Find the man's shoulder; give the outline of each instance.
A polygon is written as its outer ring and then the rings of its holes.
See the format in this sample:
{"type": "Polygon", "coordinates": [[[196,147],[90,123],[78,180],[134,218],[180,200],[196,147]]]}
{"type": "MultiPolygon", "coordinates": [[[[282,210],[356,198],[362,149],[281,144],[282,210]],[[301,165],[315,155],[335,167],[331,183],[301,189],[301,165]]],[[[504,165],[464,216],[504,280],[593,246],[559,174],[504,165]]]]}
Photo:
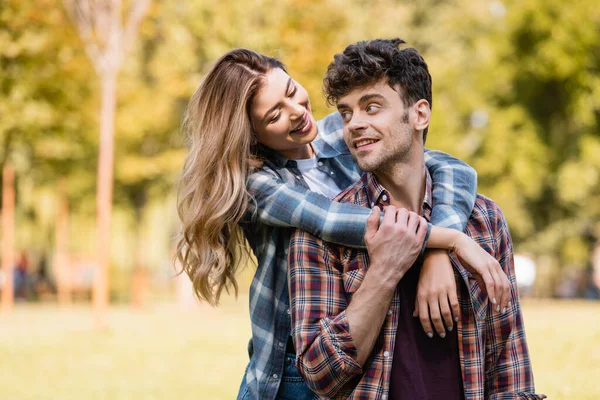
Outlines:
{"type": "Polygon", "coordinates": [[[471,219],[483,219],[490,222],[494,222],[504,220],[504,215],[501,209],[495,201],[479,193],[478,192],[475,202],[473,210],[471,215],[471,219]]]}
{"type": "Polygon", "coordinates": [[[481,244],[483,242],[487,242],[491,245],[495,244],[501,235],[508,233],[508,227],[503,213],[501,209],[495,201],[485,196],[478,193],[476,199],[472,213],[467,224],[466,233],[481,244]]]}

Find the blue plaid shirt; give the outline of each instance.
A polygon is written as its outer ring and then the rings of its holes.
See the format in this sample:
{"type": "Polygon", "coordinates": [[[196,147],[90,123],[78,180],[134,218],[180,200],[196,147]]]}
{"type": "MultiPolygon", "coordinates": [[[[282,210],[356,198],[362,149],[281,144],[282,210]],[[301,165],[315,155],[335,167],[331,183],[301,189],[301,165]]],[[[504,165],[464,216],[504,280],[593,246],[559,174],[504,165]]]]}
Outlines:
{"type": "MultiPolygon", "coordinates": [[[[294,160],[290,160],[271,150],[263,148],[264,166],[249,177],[247,184],[248,191],[253,198],[242,226],[248,241],[258,261],[257,269],[250,288],[250,316],[252,328],[252,337],[249,344],[250,361],[246,373],[246,382],[252,399],[271,400],[276,397],[283,371],[287,340],[291,333],[287,275],[288,263],[288,248],[291,236],[297,227],[327,241],[346,246],[364,248],[364,232],[371,209],[348,203],[337,203],[326,197],[310,190],[294,160]]],[[[431,224],[463,230],[472,211],[476,196],[476,173],[470,166],[442,152],[426,150],[424,159],[433,179],[433,206],[431,224]]],[[[358,180],[362,173],[354,161],[344,141],[342,121],[339,113],[333,113],[318,122],[318,137],[311,143],[318,161],[318,168],[333,177],[341,188],[346,188],[358,180]]]]}

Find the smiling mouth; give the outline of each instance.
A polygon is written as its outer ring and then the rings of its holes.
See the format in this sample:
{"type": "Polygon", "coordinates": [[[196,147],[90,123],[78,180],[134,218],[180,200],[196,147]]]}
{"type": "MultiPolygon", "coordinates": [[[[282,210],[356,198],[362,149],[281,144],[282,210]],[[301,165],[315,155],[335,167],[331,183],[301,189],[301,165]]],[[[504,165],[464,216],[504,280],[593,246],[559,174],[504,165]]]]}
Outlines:
{"type": "Polygon", "coordinates": [[[308,112],[305,112],[304,117],[303,115],[302,120],[299,125],[299,126],[291,131],[290,132],[291,134],[298,133],[304,133],[309,130],[312,125],[308,112]]]}
{"type": "Polygon", "coordinates": [[[357,141],[355,144],[355,148],[359,149],[375,143],[379,141],[378,140],[370,139],[365,139],[363,140],[357,141]]]}

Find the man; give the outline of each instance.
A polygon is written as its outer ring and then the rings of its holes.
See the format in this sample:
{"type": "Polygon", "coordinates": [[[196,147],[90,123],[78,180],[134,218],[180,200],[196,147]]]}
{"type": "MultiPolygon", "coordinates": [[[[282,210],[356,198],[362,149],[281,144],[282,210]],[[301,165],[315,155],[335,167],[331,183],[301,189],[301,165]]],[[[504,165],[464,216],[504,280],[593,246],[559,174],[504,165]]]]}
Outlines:
{"type": "Polygon", "coordinates": [[[429,218],[431,207],[431,178],[424,165],[423,149],[430,119],[431,95],[431,79],[426,63],[414,49],[399,49],[402,39],[363,41],[349,46],[333,59],[324,82],[328,101],[336,104],[344,122],[344,138],[364,175],[358,182],[338,196],[337,200],[374,208],[365,237],[368,251],[345,248],[325,242],[303,231],[297,231],[292,238],[289,258],[292,325],[297,353],[297,366],[312,390],[325,398],[376,399],[540,399],[546,396],[534,394],[534,386],[515,280],[511,239],[505,219],[499,207],[491,200],[479,195],[464,232],[497,260],[510,280],[511,301],[506,309],[499,313],[492,312],[492,304],[455,253],[451,258],[458,278],[460,311],[455,328],[444,338],[427,336],[413,316],[421,258],[417,259],[426,224],[420,217],[429,218]],[[403,244],[390,246],[389,238],[403,236],[403,244]],[[379,208],[386,208],[384,219],[379,223],[379,208]]]}

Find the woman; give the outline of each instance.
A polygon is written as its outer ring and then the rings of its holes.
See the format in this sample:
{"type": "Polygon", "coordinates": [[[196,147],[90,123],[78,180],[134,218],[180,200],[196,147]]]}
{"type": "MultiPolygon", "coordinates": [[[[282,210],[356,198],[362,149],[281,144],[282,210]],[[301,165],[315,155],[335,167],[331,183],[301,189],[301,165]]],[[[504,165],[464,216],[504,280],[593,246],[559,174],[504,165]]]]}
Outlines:
{"type": "MultiPolygon", "coordinates": [[[[186,160],[180,186],[178,208],[183,227],[178,243],[178,258],[193,282],[196,293],[200,299],[216,304],[223,289],[230,285],[237,291],[235,275],[247,239],[257,259],[258,266],[250,291],[250,307],[253,335],[249,345],[250,360],[240,388],[239,399],[310,398],[314,396],[303,383],[294,366],[295,351],[290,340],[287,279],[287,254],[290,235],[297,227],[331,242],[354,247],[364,246],[363,238],[367,219],[371,212],[369,208],[333,202],[331,198],[359,178],[360,172],[351,157],[341,135],[341,118],[335,113],[317,124],[313,118],[307,92],[287,74],[279,61],[242,48],[226,53],[208,73],[190,101],[184,125],[189,136],[190,152],[186,160]]],[[[426,161],[434,182],[432,223],[450,225],[462,231],[472,208],[475,197],[475,172],[463,163],[441,152],[426,152],[426,161]]],[[[458,239],[461,232],[436,227],[432,230],[428,244],[439,248],[454,249],[470,265],[475,278],[499,283],[502,278],[490,261],[491,257],[470,240],[458,239]],[[456,248],[458,241],[465,246],[456,248]]],[[[452,308],[458,315],[455,288],[440,305],[446,326],[452,328],[452,308]]],[[[435,275],[427,264],[439,264],[439,260],[426,259],[421,277],[435,275]]],[[[455,283],[447,253],[444,268],[449,269],[448,285],[455,283]]],[[[509,295],[498,292],[502,306],[509,295]]],[[[436,326],[437,332],[442,336],[445,328],[436,326]]]]}

